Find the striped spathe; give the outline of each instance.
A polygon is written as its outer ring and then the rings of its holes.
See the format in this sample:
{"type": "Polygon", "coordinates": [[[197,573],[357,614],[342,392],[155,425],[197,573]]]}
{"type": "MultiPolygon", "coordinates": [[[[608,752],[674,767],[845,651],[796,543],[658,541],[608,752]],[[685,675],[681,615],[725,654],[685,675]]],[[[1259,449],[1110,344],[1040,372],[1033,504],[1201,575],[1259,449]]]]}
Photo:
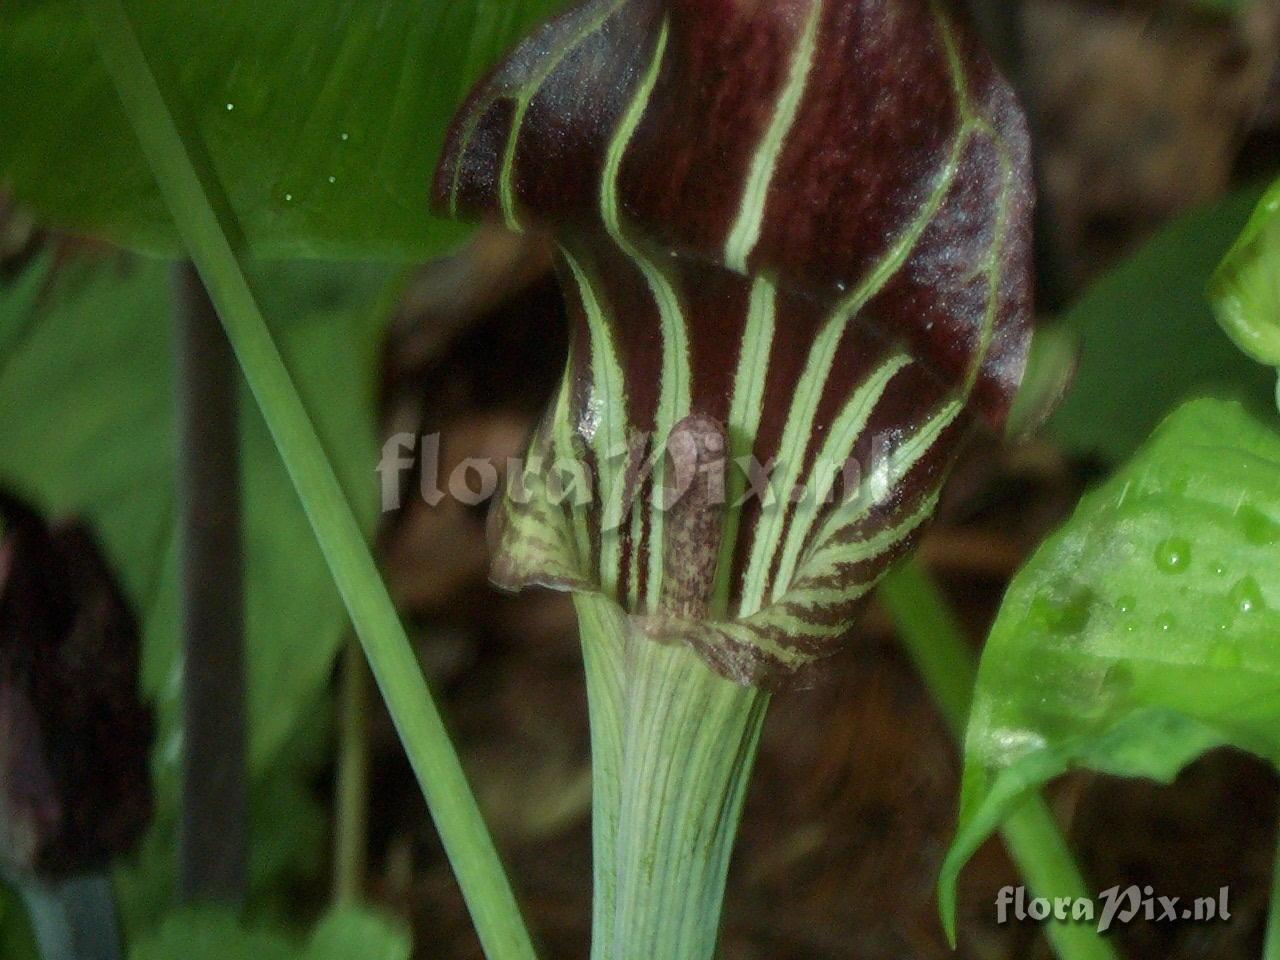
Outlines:
{"type": "Polygon", "coordinates": [[[563,386],[530,448],[544,463],[584,464],[589,498],[567,497],[563,481],[534,478],[527,496],[503,503],[496,582],[602,592],[633,615],[638,632],[659,641],[686,643],[718,671],[741,683],[778,684],[801,675],[835,651],[876,582],[925,529],[961,440],[977,421],[1000,427],[1021,379],[1031,333],[1030,182],[1026,126],[1013,96],[964,27],[931,0],[592,0],[541,27],[476,89],[455,122],[436,179],[435,204],[454,217],[495,219],[553,234],[573,333],[563,386]],[[673,482],[666,441],[694,423],[705,442],[708,422],[720,425],[726,465],[717,548],[692,550],[685,518],[673,529],[661,495],[673,482]],[[664,601],[664,582],[712,583],[704,619],[673,612],[664,601]],[[672,578],[671,564],[714,564],[713,576],[672,578]]]}

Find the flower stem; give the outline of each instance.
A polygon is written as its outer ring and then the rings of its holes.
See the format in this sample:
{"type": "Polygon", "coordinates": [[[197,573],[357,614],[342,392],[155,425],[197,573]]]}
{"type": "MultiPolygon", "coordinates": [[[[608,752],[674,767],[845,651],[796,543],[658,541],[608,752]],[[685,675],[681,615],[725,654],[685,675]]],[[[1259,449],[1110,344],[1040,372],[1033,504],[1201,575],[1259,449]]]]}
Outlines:
{"type": "Polygon", "coordinates": [[[243,581],[239,477],[238,380],[234,356],[200,278],[189,263],[175,267],[175,323],[176,395],[179,419],[183,680],[183,769],[179,863],[181,898],[186,903],[210,901],[242,906],[248,877],[248,810],[243,581]]]}
{"type": "Polygon", "coordinates": [[[368,800],[369,751],[366,719],[368,679],[365,659],[358,643],[352,638],[345,644],[341,668],[338,726],[338,757],[335,810],[333,895],[336,905],[358,904],[362,898],[366,867],[368,800]]]}
{"type": "Polygon", "coordinates": [[[21,880],[17,885],[27,908],[42,960],[120,960],[123,955],[115,901],[110,879],[105,873],[73,877],[48,884],[32,879],[21,880]]]}
{"type": "Polygon", "coordinates": [[[217,309],[252,392],[262,412],[348,610],[416,774],[469,907],[485,953],[492,960],[529,960],[536,955],[495,849],[417,661],[358,524],[252,294],[232,246],[141,49],[121,0],[84,0],[104,63],[179,233],[217,309]]]}
{"type": "Polygon", "coordinates": [[[607,599],[586,596],[577,598],[592,715],[596,892],[591,960],[709,960],[715,951],[729,861],[769,699],[765,692],[738,686],[716,675],[684,647],[665,646],[630,632],[628,617],[607,599]]]}
{"type": "MultiPolygon", "coordinates": [[[[907,652],[915,664],[957,740],[962,742],[977,672],[975,658],[947,602],[926,572],[913,562],[907,562],[886,577],[879,590],[879,597],[892,616],[907,652]]],[[[1028,801],[1006,821],[1001,831],[1011,855],[1036,896],[1084,898],[1089,894],[1069,848],[1047,804],[1038,796],[1028,801]]],[[[1116,960],[1116,951],[1090,925],[1050,920],[1045,933],[1060,960],[1116,960]]]]}

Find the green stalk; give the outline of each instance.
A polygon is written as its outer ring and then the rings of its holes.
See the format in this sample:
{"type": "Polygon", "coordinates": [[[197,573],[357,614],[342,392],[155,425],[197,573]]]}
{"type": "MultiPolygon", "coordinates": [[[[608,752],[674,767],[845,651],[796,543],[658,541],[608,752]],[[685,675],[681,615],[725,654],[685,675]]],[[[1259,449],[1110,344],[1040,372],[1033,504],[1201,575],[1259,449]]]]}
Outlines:
{"type": "MultiPolygon", "coordinates": [[[[907,651],[922,676],[957,741],[962,744],[977,672],[975,658],[948,604],[928,575],[914,561],[901,565],[883,581],[878,595],[892,616],[907,651]]],[[[1001,832],[1010,853],[1035,896],[1084,898],[1090,896],[1070,850],[1047,804],[1037,796],[1026,803],[1006,821],[1001,832]]],[[[1056,954],[1062,960],[1116,960],[1118,953],[1089,925],[1049,920],[1045,931],[1056,954]]]]}
{"type": "Polygon", "coordinates": [[[607,599],[583,596],[577,602],[586,666],[593,738],[595,894],[592,960],[708,960],[715,952],[729,861],[769,699],[763,691],[740,687],[716,675],[684,647],[666,646],[629,633],[628,618],[607,599]]]}
{"type": "Polygon", "coordinates": [[[530,960],[535,954],[498,856],[410,644],[354,516],[247,283],[235,253],[194,166],[135,35],[121,0],[85,0],[85,8],[96,35],[99,51],[181,237],[208,290],[312,526],[361,641],[444,843],[487,956],[493,960],[530,960]]]}
{"type": "Polygon", "coordinates": [[[1273,875],[1271,895],[1269,909],[1269,918],[1263,954],[1263,960],[1280,960],[1280,840],[1278,840],[1277,856],[1273,875]]]}

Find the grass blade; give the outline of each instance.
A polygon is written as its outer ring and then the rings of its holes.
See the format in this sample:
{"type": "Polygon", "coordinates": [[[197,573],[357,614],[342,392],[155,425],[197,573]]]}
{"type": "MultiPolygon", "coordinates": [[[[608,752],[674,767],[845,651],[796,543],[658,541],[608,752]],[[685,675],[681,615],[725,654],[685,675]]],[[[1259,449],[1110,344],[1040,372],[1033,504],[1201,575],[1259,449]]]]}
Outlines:
{"type": "Polygon", "coordinates": [[[138,41],[121,0],[84,0],[101,55],[184,244],[218,310],[247,381],[267,423],[357,631],[444,843],[489,960],[530,960],[535,954],[498,856],[398,616],[378,572],[363,535],[262,316],[228,236],[203,185],[138,41]]]}

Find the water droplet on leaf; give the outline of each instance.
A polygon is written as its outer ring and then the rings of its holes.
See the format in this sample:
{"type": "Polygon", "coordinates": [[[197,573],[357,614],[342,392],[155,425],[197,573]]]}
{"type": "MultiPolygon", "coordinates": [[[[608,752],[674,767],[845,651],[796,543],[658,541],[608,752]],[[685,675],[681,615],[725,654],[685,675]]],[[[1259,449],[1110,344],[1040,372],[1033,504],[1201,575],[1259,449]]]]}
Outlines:
{"type": "Polygon", "coordinates": [[[1243,614],[1259,612],[1265,609],[1265,601],[1258,583],[1252,576],[1248,576],[1235,583],[1229,595],[1233,609],[1243,614]]]}
{"type": "Polygon", "coordinates": [[[1165,573],[1184,573],[1190,564],[1191,554],[1191,543],[1184,538],[1180,537],[1172,537],[1163,541],[1157,546],[1154,556],[1157,567],[1165,573]]]}
{"type": "Polygon", "coordinates": [[[1132,669],[1128,664],[1118,663],[1108,668],[1103,678],[1103,688],[1106,693],[1117,697],[1126,693],[1131,689],[1134,683],[1134,674],[1132,669]]]}
{"type": "Polygon", "coordinates": [[[1176,623],[1174,617],[1170,614],[1163,614],[1157,619],[1156,624],[1157,628],[1162,632],[1169,632],[1175,627],[1176,623]]]}
{"type": "Polygon", "coordinates": [[[1089,623],[1095,598],[1093,593],[1086,589],[1080,589],[1071,594],[1064,600],[1052,600],[1041,597],[1036,599],[1032,608],[1033,614],[1048,631],[1061,635],[1073,635],[1083,632],[1089,623]]]}
{"type": "Polygon", "coordinates": [[[1119,598],[1117,602],[1117,610],[1122,614],[1127,614],[1131,613],[1136,609],[1137,603],[1136,597],[1130,595],[1126,595],[1119,598]]]}

